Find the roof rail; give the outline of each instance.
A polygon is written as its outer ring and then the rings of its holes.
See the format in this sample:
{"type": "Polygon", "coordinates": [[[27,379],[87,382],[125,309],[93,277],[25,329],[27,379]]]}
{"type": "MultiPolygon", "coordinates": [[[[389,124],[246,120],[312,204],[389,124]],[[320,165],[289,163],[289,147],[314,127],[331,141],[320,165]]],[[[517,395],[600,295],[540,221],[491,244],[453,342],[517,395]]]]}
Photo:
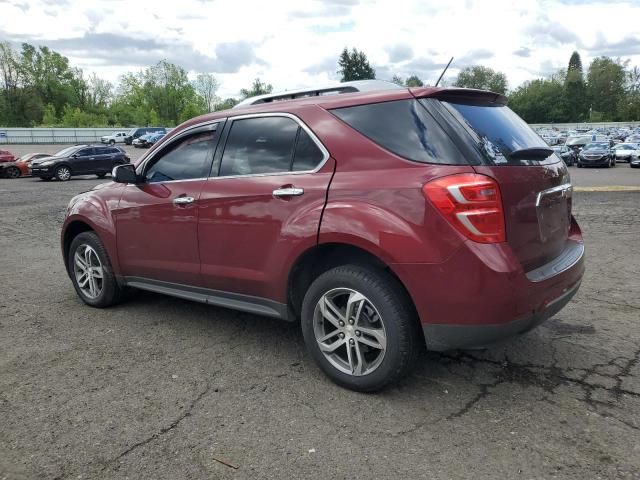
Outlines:
{"type": "Polygon", "coordinates": [[[382,80],[361,80],[355,81],[345,82],[333,85],[314,88],[308,88],[255,96],[247,98],[236,105],[232,108],[243,108],[258,104],[290,100],[308,97],[368,91],[398,89],[404,88],[394,83],[382,80]]]}

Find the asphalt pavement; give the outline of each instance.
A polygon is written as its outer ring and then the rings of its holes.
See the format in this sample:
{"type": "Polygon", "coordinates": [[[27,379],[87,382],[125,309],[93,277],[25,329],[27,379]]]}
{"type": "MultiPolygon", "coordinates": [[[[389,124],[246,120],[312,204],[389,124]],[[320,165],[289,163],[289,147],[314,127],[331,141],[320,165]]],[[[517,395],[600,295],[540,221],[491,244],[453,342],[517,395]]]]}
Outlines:
{"type": "MultiPolygon", "coordinates": [[[[422,478],[437,479],[640,478],[640,212],[640,192],[576,192],[573,211],[584,231],[587,253],[587,270],[580,292],[563,311],[534,331],[488,350],[424,354],[410,377],[379,394],[357,394],[329,383],[306,353],[298,327],[262,317],[142,292],[120,306],[104,310],[88,308],[77,297],[62,265],[58,236],[68,199],[104,180],[85,177],[65,182],[42,182],[38,179],[0,179],[0,479],[130,478],[135,479],[227,478],[232,479],[422,478]]],[[[640,186],[640,171],[621,164],[615,169],[570,170],[578,187],[626,185],[640,186]]]]}

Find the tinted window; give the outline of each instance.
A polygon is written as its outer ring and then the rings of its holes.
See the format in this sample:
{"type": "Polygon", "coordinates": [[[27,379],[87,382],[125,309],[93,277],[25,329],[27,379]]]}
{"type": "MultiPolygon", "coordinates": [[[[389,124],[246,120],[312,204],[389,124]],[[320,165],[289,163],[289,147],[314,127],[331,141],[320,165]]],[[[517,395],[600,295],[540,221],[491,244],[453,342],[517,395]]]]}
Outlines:
{"type": "Polygon", "coordinates": [[[80,156],[89,156],[95,153],[93,148],[84,148],[80,150],[76,153],[80,156]]]}
{"type": "Polygon", "coordinates": [[[587,144],[584,148],[585,150],[598,149],[608,149],[608,143],[589,143],[591,144],[587,144]]]}
{"type": "Polygon", "coordinates": [[[163,151],[160,158],[148,169],[145,176],[148,182],[159,182],[200,178],[205,177],[207,168],[212,154],[213,141],[215,137],[216,132],[204,132],[191,135],[171,146],[168,151],[163,151]]]}
{"type": "MultiPolygon", "coordinates": [[[[476,142],[480,151],[488,162],[492,164],[523,163],[523,159],[511,160],[511,154],[518,150],[537,147],[549,149],[549,147],[519,116],[506,106],[496,105],[476,104],[452,102],[442,102],[455,117],[466,126],[476,142]]],[[[536,158],[524,159],[524,162],[536,162],[536,158]]],[[[552,155],[548,159],[554,162],[558,159],[552,155]]]]}
{"type": "Polygon", "coordinates": [[[466,163],[462,155],[450,139],[423,106],[417,100],[403,100],[336,109],[331,112],[337,116],[352,127],[381,146],[398,155],[411,160],[427,163],[454,164],[461,164],[466,163]]]}
{"type": "Polygon", "coordinates": [[[115,148],[107,148],[109,149],[105,149],[105,154],[120,154],[121,152],[119,149],[115,148]]]}
{"type": "Polygon", "coordinates": [[[223,155],[220,171],[220,176],[255,174],[285,172],[290,170],[295,139],[299,125],[289,118],[281,117],[262,117],[234,121],[230,130],[223,155]]]}
{"type": "Polygon", "coordinates": [[[306,171],[313,170],[318,167],[318,166],[325,156],[310,136],[304,129],[300,128],[296,145],[296,146],[292,171],[306,171]]]}

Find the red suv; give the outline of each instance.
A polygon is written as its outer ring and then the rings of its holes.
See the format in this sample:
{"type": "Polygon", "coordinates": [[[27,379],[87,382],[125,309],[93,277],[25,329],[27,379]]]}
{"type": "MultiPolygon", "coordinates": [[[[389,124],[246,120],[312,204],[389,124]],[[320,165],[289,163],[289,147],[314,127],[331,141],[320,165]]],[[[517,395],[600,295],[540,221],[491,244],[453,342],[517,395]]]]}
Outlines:
{"type": "Polygon", "coordinates": [[[484,91],[446,88],[393,88],[375,91],[335,92],[318,91],[259,98],[238,108],[194,118],[173,130],[136,163],[115,167],[112,181],[71,199],[62,231],[62,250],[68,273],[80,298],[88,305],[105,308],[121,300],[126,290],[132,287],[300,323],[308,350],[323,371],[336,383],[361,392],[380,389],[408,371],[424,343],[431,350],[480,347],[532,329],[564,307],[578,290],[584,271],[582,234],[571,212],[572,188],[567,168],[560,158],[508,107],[504,96],[484,91]]]}

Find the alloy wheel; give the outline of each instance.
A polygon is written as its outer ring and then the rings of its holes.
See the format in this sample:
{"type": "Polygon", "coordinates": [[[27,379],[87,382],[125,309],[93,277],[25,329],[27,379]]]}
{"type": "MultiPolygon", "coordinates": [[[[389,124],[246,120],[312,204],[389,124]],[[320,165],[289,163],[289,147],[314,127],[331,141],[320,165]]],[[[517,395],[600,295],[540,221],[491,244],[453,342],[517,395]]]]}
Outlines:
{"type": "Polygon", "coordinates": [[[87,244],[82,244],[76,250],[74,256],[74,270],[76,282],[79,288],[86,297],[90,299],[94,299],[98,297],[102,291],[104,283],[104,273],[101,261],[97,253],[94,248],[87,244]]]}
{"type": "Polygon", "coordinates": [[[60,166],[56,172],[56,175],[59,180],[64,181],[69,180],[71,176],[71,172],[69,168],[65,166],[60,166]]]}
{"type": "Polygon", "coordinates": [[[10,167],[7,172],[7,175],[11,178],[16,178],[20,177],[21,172],[20,171],[18,168],[14,167],[10,167]]]}
{"type": "Polygon", "coordinates": [[[372,373],[380,366],[385,355],[387,340],[384,324],[381,316],[371,301],[362,294],[354,290],[346,288],[335,288],[322,295],[317,303],[314,311],[313,326],[315,338],[321,352],[331,365],[343,373],[355,376],[360,376],[372,373]]]}

